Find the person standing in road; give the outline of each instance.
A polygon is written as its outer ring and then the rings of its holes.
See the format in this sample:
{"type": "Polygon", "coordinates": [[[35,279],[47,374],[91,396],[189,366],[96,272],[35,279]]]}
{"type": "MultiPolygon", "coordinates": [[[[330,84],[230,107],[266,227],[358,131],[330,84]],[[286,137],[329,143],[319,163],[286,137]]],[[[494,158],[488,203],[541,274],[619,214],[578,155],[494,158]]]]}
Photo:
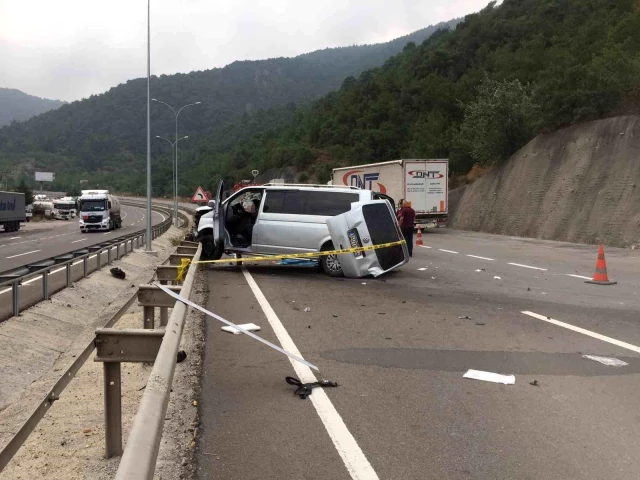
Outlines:
{"type": "Polygon", "coordinates": [[[403,200],[402,207],[398,212],[398,220],[401,230],[406,241],[409,254],[412,258],[413,248],[413,239],[414,225],[416,213],[411,207],[411,202],[403,200]]]}

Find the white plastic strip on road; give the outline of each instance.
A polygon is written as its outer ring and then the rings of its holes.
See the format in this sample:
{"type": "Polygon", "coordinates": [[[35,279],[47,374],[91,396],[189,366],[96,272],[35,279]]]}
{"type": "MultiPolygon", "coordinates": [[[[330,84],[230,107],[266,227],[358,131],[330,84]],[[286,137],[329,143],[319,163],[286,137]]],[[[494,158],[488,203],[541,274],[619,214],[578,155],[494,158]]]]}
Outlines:
{"type": "Polygon", "coordinates": [[[514,263],[508,263],[509,265],[521,267],[531,269],[543,271],[547,271],[547,269],[543,268],[526,265],[514,263]]]}
{"type": "Polygon", "coordinates": [[[558,320],[528,311],[522,311],[521,313],[546,322],[565,328],[614,345],[639,353],[640,353],[640,347],[624,342],[618,340],[589,330],[566,323],[558,320]]]}
{"type": "Polygon", "coordinates": [[[592,280],[592,277],[588,277],[574,274],[566,274],[566,275],[571,277],[583,279],[588,280],[592,280]]]}
{"type": "Polygon", "coordinates": [[[26,255],[39,252],[42,250],[35,250],[33,251],[27,252],[11,256],[6,257],[6,259],[10,259],[26,255]]]}
{"type": "Polygon", "coordinates": [[[454,251],[443,249],[437,249],[440,251],[448,253],[457,254],[460,252],[454,251]]]}
{"type": "Polygon", "coordinates": [[[467,257],[470,257],[485,260],[492,261],[496,260],[491,258],[479,256],[473,255],[468,254],[467,257]]]}
{"type": "MultiPolygon", "coordinates": [[[[317,387],[309,397],[344,463],[352,479],[357,480],[375,480],[379,478],[324,390],[317,387]]],[[[300,352],[248,270],[243,266],[242,271],[250,287],[275,333],[283,348],[300,356],[300,352]]],[[[308,383],[317,381],[311,370],[307,367],[299,363],[289,360],[302,383],[308,383]]]]}

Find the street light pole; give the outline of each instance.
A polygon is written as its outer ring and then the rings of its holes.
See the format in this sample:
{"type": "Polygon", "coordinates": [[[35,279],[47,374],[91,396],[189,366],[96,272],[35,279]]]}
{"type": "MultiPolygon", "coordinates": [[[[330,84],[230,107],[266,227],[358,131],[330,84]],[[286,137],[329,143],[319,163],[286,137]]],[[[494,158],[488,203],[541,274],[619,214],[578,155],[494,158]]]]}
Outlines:
{"type": "Polygon", "coordinates": [[[146,251],[150,252],[152,248],[152,231],[151,190],[151,143],[150,120],[150,0],[148,0],[148,16],[147,69],[147,212],[146,235],[146,251]]]}
{"type": "Polygon", "coordinates": [[[174,225],[178,226],[178,196],[179,192],[178,185],[178,139],[178,118],[181,111],[185,108],[189,106],[198,105],[202,103],[200,101],[193,103],[187,104],[182,106],[177,112],[173,107],[167,103],[154,98],[150,100],[166,105],[173,111],[175,118],[175,158],[174,173],[175,171],[174,180],[175,183],[174,188],[174,225]]]}
{"type": "MultiPolygon", "coordinates": [[[[175,171],[176,163],[172,162],[173,171],[172,182],[174,190],[174,205],[175,207],[176,188],[176,184],[175,179],[176,173],[175,171]]],[[[164,140],[168,142],[172,147],[172,153],[174,153],[174,148],[176,147],[177,143],[176,141],[172,142],[168,139],[165,137],[156,135],[156,138],[159,138],[164,140]]],[[[190,137],[186,136],[184,136],[178,139],[179,140],[187,139],[190,137]]]]}

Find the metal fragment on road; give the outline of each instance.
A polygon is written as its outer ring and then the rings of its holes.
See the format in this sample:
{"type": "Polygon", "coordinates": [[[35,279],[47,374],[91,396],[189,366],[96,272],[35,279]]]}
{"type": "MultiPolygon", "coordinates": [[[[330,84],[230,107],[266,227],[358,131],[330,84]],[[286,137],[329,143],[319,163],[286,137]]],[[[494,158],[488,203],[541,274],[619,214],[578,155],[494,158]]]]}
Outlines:
{"type": "Polygon", "coordinates": [[[463,378],[467,378],[484,381],[495,383],[505,384],[506,385],[515,384],[515,375],[504,375],[491,372],[480,371],[476,370],[470,369],[463,376],[463,378]]]}
{"type": "Polygon", "coordinates": [[[616,367],[627,366],[628,363],[613,357],[606,357],[591,355],[582,355],[582,359],[583,358],[589,359],[600,363],[607,366],[612,366],[616,367]]]}
{"type": "MultiPolygon", "coordinates": [[[[238,326],[247,331],[253,332],[254,331],[260,331],[261,329],[259,326],[253,323],[250,323],[246,324],[239,324],[238,326]]],[[[238,329],[234,327],[229,326],[225,326],[220,329],[226,332],[232,333],[237,335],[243,333],[238,329]]]]}
{"type": "Polygon", "coordinates": [[[499,276],[494,276],[494,279],[501,280],[501,277],[499,276]]]}

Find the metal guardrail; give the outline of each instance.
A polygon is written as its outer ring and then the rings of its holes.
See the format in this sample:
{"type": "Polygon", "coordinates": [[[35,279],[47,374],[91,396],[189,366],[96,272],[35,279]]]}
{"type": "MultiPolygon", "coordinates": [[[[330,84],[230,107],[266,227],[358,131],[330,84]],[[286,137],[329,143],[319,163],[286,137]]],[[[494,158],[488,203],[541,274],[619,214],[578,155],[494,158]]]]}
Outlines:
{"type": "MultiPolygon", "coordinates": [[[[137,413],[115,478],[117,480],[153,480],[173,378],[176,364],[176,358],[180,343],[188,307],[180,302],[176,302],[174,306],[150,375],[137,413]]],[[[199,246],[190,265],[180,292],[181,296],[188,299],[190,297],[199,258],[201,253],[201,246],[199,246]]],[[[113,418],[109,418],[109,412],[105,401],[105,423],[113,426],[113,418]]],[[[113,394],[118,396],[117,400],[119,403],[119,382],[118,387],[113,394]]],[[[105,369],[105,389],[110,388],[107,384],[107,373],[105,369]]]]}
{"type": "MultiPolygon", "coordinates": [[[[139,247],[145,244],[146,231],[143,229],[106,241],[96,245],[52,257],[30,264],[31,268],[22,267],[31,270],[27,274],[13,275],[9,272],[0,274],[0,288],[11,286],[12,290],[12,316],[18,316],[20,312],[19,297],[19,287],[27,280],[42,276],[42,292],[43,300],[48,300],[50,296],[49,287],[49,276],[52,270],[65,269],[66,277],[66,287],[70,287],[72,282],[71,268],[82,261],[83,271],[81,278],[87,278],[89,271],[88,263],[91,257],[95,254],[97,265],[95,271],[102,269],[102,260],[106,249],[107,265],[112,264],[112,249],[116,249],[115,259],[121,258],[120,247],[124,248],[124,255],[133,251],[134,246],[139,247]]],[[[172,225],[171,214],[167,219],[152,228],[152,240],[165,233],[172,225]]],[[[155,210],[166,214],[170,214],[169,210],[163,207],[153,206],[155,210]]],[[[125,205],[138,206],[135,202],[121,202],[125,205]]]]}
{"type": "MultiPolygon", "coordinates": [[[[11,439],[0,452],[0,473],[24,443],[40,421],[50,409],[55,401],[59,400],[59,396],[90,356],[96,347],[96,338],[95,336],[68,368],[64,371],[55,384],[45,395],[34,411],[11,439]]],[[[137,292],[122,303],[115,313],[104,319],[103,329],[109,329],[129,308],[141,293],[137,292]]],[[[157,225],[153,232],[154,239],[169,229],[172,220],[170,216],[163,224],[157,225]]],[[[144,244],[143,236],[138,232],[131,235],[126,241],[137,240],[140,245],[144,244]]],[[[25,275],[21,278],[34,277],[53,267],[48,267],[42,270],[25,275]]],[[[81,258],[87,258],[91,253],[63,262],[66,265],[81,258]]],[[[161,278],[156,271],[156,275],[162,283],[167,283],[165,277],[161,278]]],[[[9,284],[13,285],[15,281],[2,282],[0,286],[9,284]]],[[[100,247],[113,249],[113,244],[108,247],[100,247]]],[[[161,308],[161,323],[163,317],[161,308]]],[[[158,269],[167,269],[162,266],[158,269]]],[[[166,276],[166,272],[160,275],[166,276]]],[[[61,263],[55,266],[60,267],[61,263]]]]}

